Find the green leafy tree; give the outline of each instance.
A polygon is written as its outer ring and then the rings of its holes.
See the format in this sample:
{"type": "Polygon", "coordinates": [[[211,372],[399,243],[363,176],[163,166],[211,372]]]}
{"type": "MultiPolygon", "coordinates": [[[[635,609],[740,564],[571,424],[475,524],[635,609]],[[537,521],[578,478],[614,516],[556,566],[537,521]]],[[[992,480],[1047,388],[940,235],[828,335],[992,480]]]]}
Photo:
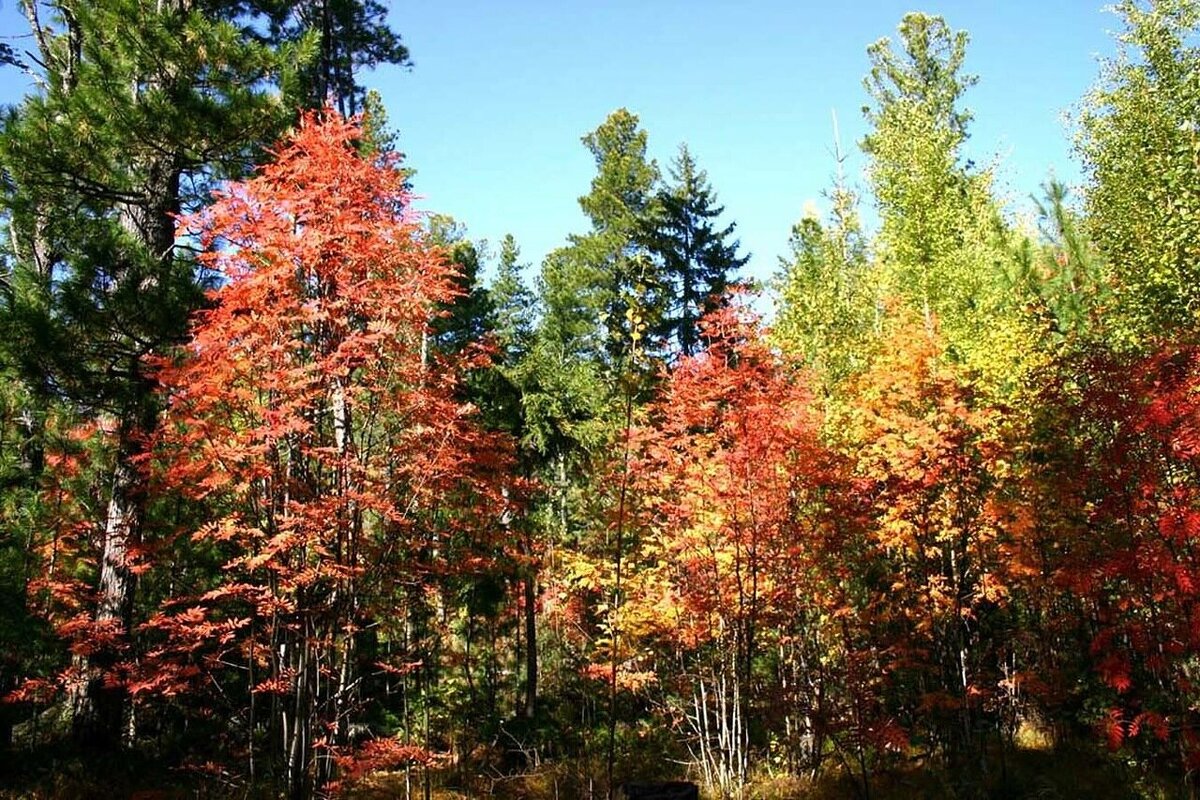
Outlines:
{"type": "Polygon", "coordinates": [[[1080,122],[1078,148],[1090,181],[1087,193],[1088,229],[1109,265],[1114,279],[1115,307],[1120,320],[1115,334],[1124,346],[1136,345],[1156,336],[1195,331],[1200,303],[1200,82],[1200,47],[1195,42],[1200,29],[1200,5],[1192,0],[1155,0],[1146,3],[1125,0],[1116,6],[1126,25],[1118,37],[1120,55],[1105,66],[1101,82],[1087,97],[1080,122]]]}
{"type": "Polygon", "coordinates": [[[860,223],[857,196],[840,181],[829,194],[832,205],[829,218],[823,223],[812,209],[794,226],[790,239],[791,257],[781,259],[782,270],[775,280],[778,293],[778,313],[773,331],[774,339],[791,352],[798,354],[830,387],[864,367],[869,348],[867,340],[878,314],[873,276],[868,259],[867,240],[860,223]]]}
{"type": "Polygon", "coordinates": [[[1027,315],[1024,302],[1011,291],[1012,235],[992,195],[990,171],[977,169],[962,153],[971,114],[961,106],[963,94],[976,80],[962,71],[968,38],[964,31],[953,31],[942,18],[909,12],[900,23],[898,43],[883,39],[867,48],[872,67],[864,84],[873,102],[863,110],[872,128],[861,144],[869,159],[869,182],[880,213],[880,228],[875,245],[880,290],[885,299],[899,299],[918,310],[929,330],[939,329],[947,342],[946,356],[965,365],[987,394],[1007,394],[1020,387],[1032,371],[1030,342],[1038,335],[1038,323],[1027,315]]]}
{"type": "Polygon", "coordinates": [[[911,12],[901,20],[899,46],[884,38],[867,48],[872,67],[865,84],[874,104],[863,109],[871,128],[861,145],[870,158],[869,179],[881,214],[880,247],[893,289],[912,299],[928,319],[934,314],[944,315],[978,291],[974,270],[962,262],[965,223],[971,219],[969,197],[973,181],[962,163],[961,152],[971,114],[959,107],[963,92],[975,83],[975,78],[961,73],[968,37],[964,31],[952,31],[941,18],[911,12]]]}

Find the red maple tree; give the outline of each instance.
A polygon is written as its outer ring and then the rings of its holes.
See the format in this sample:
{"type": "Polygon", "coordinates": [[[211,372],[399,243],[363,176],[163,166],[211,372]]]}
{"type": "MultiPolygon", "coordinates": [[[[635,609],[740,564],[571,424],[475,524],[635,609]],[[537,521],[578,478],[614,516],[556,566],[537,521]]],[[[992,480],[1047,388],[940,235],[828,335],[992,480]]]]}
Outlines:
{"type": "Polygon", "coordinates": [[[507,503],[493,478],[505,472],[505,443],[476,426],[472,408],[458,400],[458,365],[432,355],[427,343],[436,309],[454,298],[454,273],[439,250],[425,242],[411,212],[403,175],[389,157],[370,161],[357,150],[361,128],[327,110],[322,121],[309,115],[257,177],[225,188],[211,207],[181,221],[181,230],[198,240],[201,264],[220,279],[210,308],[197,316],[191,341],[177,358],[161,360],[158,376],[169,404],[156,448],[159,492],[178,492],[209,510],[208,522],[190,533],[191,549],[219,567],[217,581],[202,576],[183,588],[142,627],[153,643],[130,690],[136,695],[186,692],[202,686],[244,686],[244,702],[233,709],[246,736],[249,765],[258,741],[270,743],[266,755],[294,797],[328,782],[363,700],[359,690],[365,668],[360,636],[370,627],[375,640],[388,635],[396,597],[425,581],[453,540],[496,533],[507,503]]]}

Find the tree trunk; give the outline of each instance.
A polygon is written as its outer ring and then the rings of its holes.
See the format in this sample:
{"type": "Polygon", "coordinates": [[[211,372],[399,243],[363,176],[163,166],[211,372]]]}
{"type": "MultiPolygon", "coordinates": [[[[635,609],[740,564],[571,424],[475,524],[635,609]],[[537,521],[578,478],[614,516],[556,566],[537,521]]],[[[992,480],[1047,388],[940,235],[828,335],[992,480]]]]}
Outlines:
{"type": "Polygon", "coordinates": [[[524,706],[524,716],[528,719],[535,719],[538,677],[538,657],[536,623],[536,579],[532,573],[524,580],[524,615],[526,646],[525,658],[526,662],[526,672],[524,706]]]}
{"type": "Polygon", "coordinates": [[[101,648],[87,659],[84,682],[73,696],[73,732],[79,744],[104,750],[117,748],[121,742],[127,694],[124,688],[106,679],[119,658],[122,647],[128,640],[132,619],[135,581],[129,551],[139,542],[143,518],[143,485],[134,460],[140,449],[133,425],[121,424],[118,435],[118,450],[112,476],[102,550],[97,605],[94,617],[98,634],[114,637],[114,646],[101,648]]]}

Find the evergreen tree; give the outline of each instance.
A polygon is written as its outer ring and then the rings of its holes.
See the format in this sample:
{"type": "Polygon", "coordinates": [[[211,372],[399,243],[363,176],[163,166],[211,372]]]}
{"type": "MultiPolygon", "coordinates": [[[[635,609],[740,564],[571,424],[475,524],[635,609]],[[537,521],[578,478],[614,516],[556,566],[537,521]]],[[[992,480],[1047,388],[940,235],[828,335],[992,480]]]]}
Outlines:
{"type": "Polygon", "coordinates": [[[527,354],[532,342],[536,298],[524,282],[522,275],[525,266],[519,262],[520,250],[513,236],[508,233],[501,242],[497,274],[488,291],[491,299],[494,331],[500,348],[499,358],[501,365],[515,365],[527,354]]]}
{"type": "Polygon", "coordinates": [[[546,256],[537,285],[539,315],[531,349],[519,368],[525,392],[525,404],[529,427],[529,444],[550,459],[566,458],[567,454],[591,449],[604,440],[602,419],[609,394],[604,378],[605,330],[602,323],[605,293],[597,271],[588,269],[570,248],[560,248],[546,256]]]}
{"type": "MultiPolygon", "coordinates": [[[[134,578],[132,557],[145,525],[145,490],[137,467],[143,436],[153,427],[156,413],[152,384],[141,357],[180,338],[201,294],[191,262],[175,252],[175,215],[199,201],[214,177],[239,173],[291,116],[263,79],[274,78],[287,84],[301,53],[294,47],[279,47],[244,36],[242,3],[196,9],[189,3],[103,2],[57,5],[53,20],[35,3],[24,4],[44,68],[44,92],[30,98],[6,120],[0,139],[0,162],[8,179],[3,201],[12,222],[9,244],[15,268],[3,315],[4,361],[15,365],[33,392],[64,399],[86,416],[100,415],[115,433],[107,509],[103,519],[94,624],[128,632],[133,622],[134,578]]],[[[122,724],[122,694],[105,673],[107,653],[98,652],[87,669],[87,690],[75,698],[77,730],[90,741],[112,744],[122,724]]]]}
{"type": "Polygon", "coordinates": [[[663,316],[655,333],[661,342],[672,342],[683,356],[694,355],[699,345],[698,319],[719,306],[735,272],[747,263],[749,256],[738,256],[738,240],[729,241],[737,227],[735,222],[718,229],[716,222],[725,211],[719,204],[706,174],[698,166],[684,143],[670,169],[671,184],[658,190],[655,216],[646,221],[649,247],[658,260],[658,269],[665,284],[663,316]]]}
{"type": "Polygon", "coordinates": [[[1052,178],[1043,187],[1043,196],[1032,198],[1037,215],[1037,233],[1020,239],[1014,258],[1013,289],[1044,307],[1055,335],[1060,338],[1099,332],[1097,312],[1109,293],[1103,283],[1103,263],[1087,233],[1084,219],[1069,203],[1067,186],[1052,178]]]}
{"type": "MultiPolygon", "coordinates": [[[[488,290],[491,310],[491,329],[497,348],[490,418],[486,409],[484,414],[496,428],[507,432],[519,442],[516,464],[520,478],[530,478],[546,472],[546,462],[543,455],[530,444],[526,400],[530,387],[526,383],[534,374],[529,368],[534,344],[536,298],[523,280],[524,265],[520,263],[520,250],[513,235],[507,234],[501,242],[497,273],[488,290]]],[[[519,716],[533,720],[538,714],[539,677],[538,586],[540,567],[540,542],[544,537],[545,527],[536,525],[534,516],[527,514],[520,518],[508,520],[508,524],[519,541],[523,560],[518,570],[521,587],[521,631],[517,638],[518,661],[522,679],[520,696],[515,704],[519,716]]]]}
{"type": "Polygon", "coordinates": [[[646,224],[657,215],[656,187],[661,177],[656,163],[646,158],[647,133],[640,128],[638,117],[623,108],[615,111],[594,131],[584,136],[582,141],[594,157],[597,171],[588,194],[578,200],[593,226],[588,234],[571,236],[571,244],[559,254],[555,269],[566,267],[573,273],[568,280],[594,297],[604,335],[603,352],[611,362],[626,361],[648,331],[658,327],[665,312],[667,288],[660,266],[653,261],[645,245],[646,224]]]}
{"type": "MultiPolygon", "coordinates": [[[[205,202],[217,179],[244,174],[294,116],[292,101],[315,54],[315,36],[298,34],[287,41],[261,35],[280,10],[267,4],[105,0],[85,3],[23,4],[37,49],[39,91],[7,115],[0,136],[0,161],[5,177],[2,206],[11,223],[7,249],[13,266],[0,310],[0,363],[9,364],[38,403],[60,403],[109,432],[106,506],[93,522],[99,531],[91,625],[118,649],[128,647],[135,619],[135,560],[148,520],[148,497],[140,466],[146,434],[155,427],[158,411],[154,382],[144,369],[143,356],[169,347],[183,337],[190,313],[202,303],[206,279],[176,240],[176,216],[205,202]]],[[[103,646],[92,649],[75,699],[75,728],[86,742],[112,746],[124,728],[125,695],[119,677],[109,672],[113,654],[103,646]]],[[[73,636],[87,638],[89,632],[76,628],[73,636]]]]}
{"type": "Polygon", "coordinates": [[[470,344],[480,342],[491,326],[491,303],[489,295],[481,280],[481,261],[486,248],[486,242],[474,242],[469,239],[466,227],[447,215],[433,215],[429,221],[429,232],[432,243],[441,248],[454,269],[453,276],[456,292],[455,298],[444,307],[442,316],[434,321],[433,332],[436,345],[443,352],[462,353],[470,344]]]}
{"type": "Polygon", "coordinates": [[[408,49],[402,44],[401,39],[387,24],[388,7],[376,0],[265,0],[271,4],[273,37],[285,41],[311,40],[316,44],[317,54],[299,73],[298,90],[303,103],[310,108],[318,108],[331,101],[344,117],[367,109],[367,92],[356,78],[363,68],[373,68],[382,64],[411,66],[408,49]]]}

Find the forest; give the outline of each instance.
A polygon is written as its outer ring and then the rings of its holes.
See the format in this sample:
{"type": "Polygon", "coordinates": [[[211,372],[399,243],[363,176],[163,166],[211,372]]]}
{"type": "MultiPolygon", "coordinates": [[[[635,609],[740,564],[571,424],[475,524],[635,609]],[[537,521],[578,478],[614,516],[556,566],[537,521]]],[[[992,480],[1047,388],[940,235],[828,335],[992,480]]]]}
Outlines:
{"type": "Polygon", "coordinates": [[[1028,216],[1015,213],[996,189],[996,166],[968,160],[969,35],[941,17],[912,11],[864,53],[862,183],[831,161],[826,213],[805,213],[771,281],[749,280],[735,222],[687,145],[660,167],[637,115],[618,108],[581,139],[596,168],[578,201],[588,225],[533,265],[510,235],[492,252],[459,221],[414,207],[420,165],[404,162],[381,97],[360,82],[368,69],[411,59],[378,0],[20,0],[30,36],[0,49],[0,75],[32,77],[35,89],[0,118],[0,798],[616,798],[626,782],[693,780],[706,798],[1197,798],[1200,789],[1200,481],[1200,1],[1119,0],[1115,59],[1103,62],[1079,108],[1073,145],[1086,179],[1078,192],[1049,177],[1028,216]]]}

